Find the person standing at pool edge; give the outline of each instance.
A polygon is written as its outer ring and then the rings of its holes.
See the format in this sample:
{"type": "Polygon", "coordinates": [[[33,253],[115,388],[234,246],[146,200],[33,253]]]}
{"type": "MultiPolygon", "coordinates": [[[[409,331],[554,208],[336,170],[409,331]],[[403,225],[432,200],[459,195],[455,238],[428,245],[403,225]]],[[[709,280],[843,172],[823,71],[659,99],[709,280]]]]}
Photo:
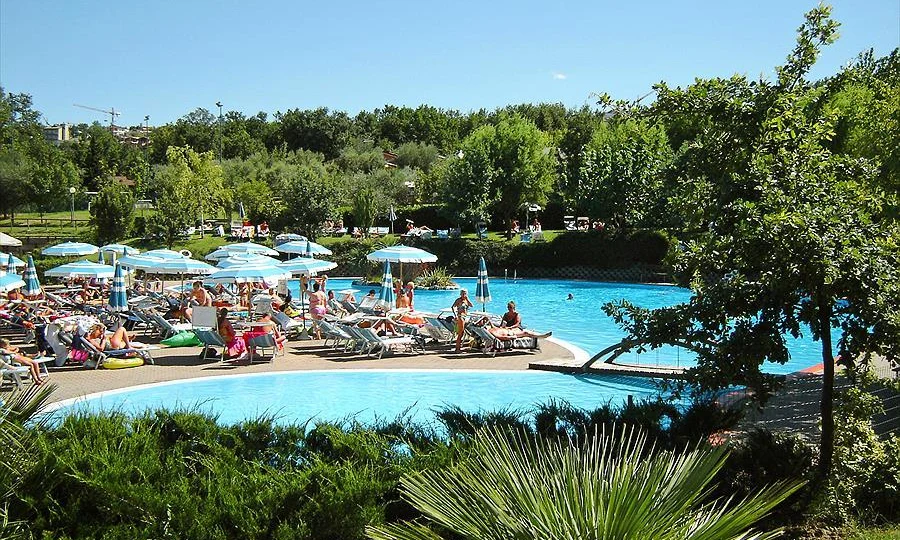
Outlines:
{"type": "Polygon", "coordinates": [[[468,293],[466,289],[460,289],[460,295],[453,304],[451,308],[455,316],[457,336],[456,339],[456,348],[455,350],[457,353],[461,351],[462,338],[464,334],[465,320],[469,308],[473,306],[472,302],[468,298],[468,293]]]}

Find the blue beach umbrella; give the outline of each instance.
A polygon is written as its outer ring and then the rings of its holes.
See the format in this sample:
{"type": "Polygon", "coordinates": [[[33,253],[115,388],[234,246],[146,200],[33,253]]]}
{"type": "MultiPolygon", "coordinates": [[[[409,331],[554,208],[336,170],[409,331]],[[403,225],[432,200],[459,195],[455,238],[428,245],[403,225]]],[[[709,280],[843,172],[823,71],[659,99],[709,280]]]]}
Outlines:
{"type": "Polygon", "coordinates": [[[84,260],[71,263],[64,264],[49,270],[45,274],[46,276],[68,278],[80,277],[91,278],[108,278],[113,277],[115,269],[110,266],[84,260]]]}
{"type": "Polygon", "coordinates": [[[224,259],[219,259],[216,265],[219,268],[227,268],[235,266],[252,265],[266,265],[275,266],[281,263],[281,261],[267,256],[253,253],[235,253],[224,259]]]}
{"type": "Polygon", "coordinates": [[[290,272],[285,269],[279,267],[268,265],[248,265],[219,269],[208,276],[204,279],[204,283],[217,284],[242,283],[254,283],[263,282],[267,284],[276,283],[281,280],[290,278],[290,272]]]}
{"type": "Polygon", "coordinates": [[[485,311],[485,304],[491,301],[491,297],[489,289],[489,283],[485,260],[481,256],[479,263],[478,275],[477,280],[475,296],[475,300],[482,303],[482,310],[485,311]]]}
{"type": "Polygon", "coordinates": [[[129,310],[127,299],[127,295],[124,274],[120,264],[116,264],[114,273],[113,282],[108,302],[109,310],[113,312],[123,312],[129,310]]]}
{"type": "Polygon", "coordinates": [[[14,289],[20,288],[25,286],[25,282],[16,274],[5,274],[0,277],[0,292],[6,293],[14,289]]]}
{"type": "Polygon", "coordinates": [[[85,256],[92,255],[98,252],[99,248],[96,246],[91,244],[79,242],[64,242],[59,244],[43,249],[42,254],[50,256],[85,256]]]}
{"type": "Polygon", "coordinates": [[[283,253],[296,254],[305,254],[306,256],[315,255],[323,256],[334,254],[331,250],[315,242],[312,242],[307,239],[295,240],[284,242],[276,246],[276,250],[283,253]]]}
{"type": "Polygon", "coordinates": [[[185,255],[179,252],[167,249],[154,249],[143,253],[142,256],[152,257],[156,258],[165,259],[181,259],[185,258],[185,255]]]}
{"type": "Polygon", "coordinates": [[[14,262],[14,267],[22,267],[26,266],[26,262],[11,254],[4,253],[0,253],[0,260],[4,260],[8,257],[11,257],[14,262]]]}
{"type": "Polygon", "coordinates": [[[385,312],[391,310],[394,306],[394,294],[390,263],[389,261],[385,261],[381,287],[378,298],[375,304],[375,308],[383,308],[385,312]]]}
{"type": "Polygon", "coordinates": [[[104,253],[102,250],[98,252],[98,256],[97,260],[98,264],[106,264],[104,253]]]}
{"type": "Polygon", "coordinates": [[[22,293],[26,296],[38,296],[41,292],[41,287],[39,283],[36,268],[32,256],[29,254],[27,265],[22,279],[25,281],[25,287],[22,293]]]}
{"type": "Polygon", "coordinates": [[[278,255],[278,252],[266,246],[250,242],[242,242],[240,243],[235,243],[222,246],[216,250],[216,252],[223,250],[228,253],[228,256],[240,253],[253,253],[273,257],[278,255]]]}
{"type": "Polygon", "coordinates": [[[319,272],[327,271],[336,268],[337,264],[333,262],[303,257],[293,259],[289,261],[282,262],[277,266],[290,272],[295,275],[314,275],[319,272]]]}
{"type": "Polygon", "coordinates": [[[431,253],[421,249],[403,245],[396,245],[383,248],[375,251],[367,255],[367,260],[375,262],[396,262],[400,264],[399,275],[402,281],[402,275],[403,263],[432,263],[437,261],[437,256],[431,253]]]}
{"type": "Polygon", "coordinates": [[[101,252],[114,253],[118,255],[135,255],[140,253],[140,250],[136,248],[122,244],[108,244],[100,248],[101,252]]]}
{"type": "Polygon", "coordinates": [[[9,274],[16,274],[16,266],[15,258],[9,253],[6,266],[6,272],[9,274]]]}

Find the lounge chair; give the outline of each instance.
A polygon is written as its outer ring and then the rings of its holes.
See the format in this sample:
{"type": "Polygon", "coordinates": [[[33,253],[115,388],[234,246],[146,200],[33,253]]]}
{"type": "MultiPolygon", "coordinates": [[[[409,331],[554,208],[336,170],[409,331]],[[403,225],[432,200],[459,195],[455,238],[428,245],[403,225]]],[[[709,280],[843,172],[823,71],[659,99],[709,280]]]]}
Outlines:
{"type": "Polygon", "coordinates": [[[455,336],[453,332],[444,325],[440,319],[433,317],[425,317],[426,324],[420,328],[420,332],[430,338],[436,343],[440,345],[445,345],[451,343],[455,340],[455,336]]]}
{"type": "Polygon", "coordinates": [[[165,339],[183,331],[191,330],[193,327],[191,323],[173,323],[163,317],[157,313],[150,312],[147,317],[158,329],[162,339],[165,339]]]}
{"type": "Polygon", "coordinates": [[[437,230],[436,233],[436,237],[439,239],[444,240],[449,239],[449,230],[445,229],[441,230],[437,230]]]}
{"type": "Polygon", "coordinates": [[[420,352],[424,352],[420,342],[412,336],[382,337],[377,334],[370,328],[356,328],[358,335],[369,344],[368,350],[367,354],[375,356],[375,352],[380,360],[386,351],[394,351],[401,348],[406,350],[411,353],[420,352]]]}
{"type": "Polygon", "coordinates": [[[20,390],[24,388],[22,377],[31,378],[30,369],[26,366],[16,366],[11,364],[6,361],[6,357],[0,357],[0,380],[9,380],[20,390]]]}
{"type": "Polygon", "coordinates": [[[497,352],[513,350],[540,350],[540,346],[537,337],[501,338],[496,337],[483,327],[473,324],[466,324],[466,331],[474,337],[481,343],[483,353],[495,356],[497,352]]]}
{"type": "Polygon", "coordinates": [[[323,320],[319,322],[319,327],[321,332],[324,337],[324,345],[328,347],[328,341],[332,339],[332,347],[336,349],[343,345],[346,351],[350,343],[354,340],[353,336],[349,333],[340,325],[323,320]]]}
{"type": "Polygon", "coordinates": [[[357,311],[365,313],[371,314],[375,312],[375,305],[377,301],[376,297],[365,296],[360,302],[357,307],[357,311]]]}
{"type": "Polygon", "coordinates": [[[136,355],[142,358],[145,363],[154,364],[154,361],[148,350],[131,348],[123,349],[107,349],[103,351],[100,350],[84,336],[78,336],[77,338],[80,348],[88,352],[88,354],[94,361],[94,369],[98,368],[107,360],[115,358],[122,358],[136,355]]]}
{"type": "Polygon", "coordinates": [[[263,352],[262,357],[265,357],[265,349],[272,348],[272,355],[268,357],[268,361],[273,361],[278,351],[278,345],[276,341],[275,336],[268,332],[263,334],[254,336],[248,339],[247,344],[247,348],[250,355],[251,359],[257,356],[257,350],[261,349],[263,352]]]}
{"type": "Polygon", "coordinates": [[[273,311],[272,316],[273,320],[277,323],[287,338],[299,336],[305,327],[305,323],[293,319],[283,312],[279,311],[273,311]]]}
{"type": "Polygon", "coordinates": [[[194,333],[204,346],[203,352],[201,356],[201,361],[205,361],[210,349],[215,350],[216,347],[222,347],[222,352],[220,358],[224,360],[225,356],[226,343],[219,333],[215,329],[196,327],[193,330],[194,333]]]}

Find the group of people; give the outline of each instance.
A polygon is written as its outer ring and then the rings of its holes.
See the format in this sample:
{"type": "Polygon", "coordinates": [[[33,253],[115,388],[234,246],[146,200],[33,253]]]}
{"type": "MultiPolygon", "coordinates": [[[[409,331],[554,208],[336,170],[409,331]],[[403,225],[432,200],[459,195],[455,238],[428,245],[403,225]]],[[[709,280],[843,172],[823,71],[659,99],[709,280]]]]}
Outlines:
{"type": "MultiPolygon", "coordinates": [[[[507,310],[501,318],[499,326],[493,324],[489,316],[484,316],[472,322],[477,325],[484,327],[491,335],[502,340],[508,340],[523,337],[548,337],[550,333],[540,334],[523,328],[521,316],[517,311],[515,302],[510,300],[507,304],[507,310]]],[[[453,313],[456,326],[456,343],[455,352],[460,353],[466,322],[470,322],[469,311],[473,306],[466,289],[460,289],[460,295],[455,301],[451,308],[453,313]]]]}

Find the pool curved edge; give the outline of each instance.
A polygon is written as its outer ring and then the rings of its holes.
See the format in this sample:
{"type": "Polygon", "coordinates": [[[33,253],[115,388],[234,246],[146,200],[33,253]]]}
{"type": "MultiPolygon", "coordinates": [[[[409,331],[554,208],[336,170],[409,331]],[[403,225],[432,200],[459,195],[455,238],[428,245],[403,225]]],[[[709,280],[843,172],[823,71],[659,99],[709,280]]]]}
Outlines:
{"type": "MultiPolygon", "coordinates": [[[[50,403],[40,411],[39,415],[49,415],[59,410],[84,402],[129,392],[180,384],[190,384],[219,379],[244,378],[266,377],[302,373],[355,373],[368,372],[391,373],[524,373],[544,374],[547,372],[538,370],[480,369],[426,368],[361,368],[359,369],[325,369],[303,370],[289,370],[254,373],[244,373],[195,377],[129,386],[87,394],[50,403]]],[[[559,345],[568,348],[564,341],[559,345]]]]}
{"type": "Polygon", "coordinates": [[[587,363],[590,359],[590,355],[583,349],[565,340],[550,336],[546,340],[560,346],[573,355],[575,361],[581,364],[587,363]]]}

